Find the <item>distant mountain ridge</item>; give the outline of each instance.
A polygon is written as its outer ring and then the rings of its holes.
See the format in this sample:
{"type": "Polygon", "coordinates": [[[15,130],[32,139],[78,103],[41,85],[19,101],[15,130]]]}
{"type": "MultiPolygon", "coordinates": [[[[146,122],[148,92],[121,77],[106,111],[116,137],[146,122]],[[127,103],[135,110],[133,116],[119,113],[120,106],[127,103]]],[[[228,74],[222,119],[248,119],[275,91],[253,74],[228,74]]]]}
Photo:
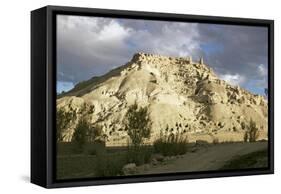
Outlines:
{"type": "MultiPolygon", "coordinates": [[[[211,68],[203,62],[203,58],[198,62],[194,62],[191,57],[173,57],[157,55],[145,53],[136,53],[128,63],[122,66],[112,70],[108,73],[99,77],[94,77],[87,81],[79,83],[70,91],[58,96],[57,103],[57,108],[63,108],[76,111],[78,115],[77,120],[82,111],[86,111],[90,118],[92,125],[97,125],[102,126],[103,133],[107,138],[107,145],[121,145],[126,143],[128,138],[127,134],[122,123],[129,106],[135,103],[143,107],[148,107],[149,115],[152,122],[152,135],[148,142],[149,143],[153,142],[159,135],[160,131],[168,129],[171,134],[178,130],[187,136],[190,141],[201,140],[212,141],[217,138],[220,141],[242,141],[245,131],[245,126],[251,119],[255,121],[260,130],[259,139],[267,139],[267,122],[268,113],[267,102],[263,96],[255,95],[237,86],[233,86],[218,78],[211,68]]],[[[64,141],[71,141],[77,122],[74,122],[72,126],[63,131],[64,141]]]]}

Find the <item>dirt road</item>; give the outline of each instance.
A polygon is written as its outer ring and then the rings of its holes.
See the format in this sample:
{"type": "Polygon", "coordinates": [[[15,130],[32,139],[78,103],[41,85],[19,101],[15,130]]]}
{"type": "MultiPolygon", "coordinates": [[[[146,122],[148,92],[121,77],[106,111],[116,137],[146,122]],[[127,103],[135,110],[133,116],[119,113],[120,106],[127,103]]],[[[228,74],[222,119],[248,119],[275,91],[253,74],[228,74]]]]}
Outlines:
{"type": "Polygon", "coordinates": [[[182,172],[203,171],[216,170],[221,168],[226,162],[230,160],[234,157],[240,156],[261,150],[266,149],[269,143],[266,142],[257,142],[253,143],[240,143],[222,144],[212,145],[204,147],[199,148],[196,152],[193,153],[189,152],[181,157],[169,162],[167,164],[163,164],[154,166],[152,166],[140,174],[150,174],[167,173],[182,172]]]}

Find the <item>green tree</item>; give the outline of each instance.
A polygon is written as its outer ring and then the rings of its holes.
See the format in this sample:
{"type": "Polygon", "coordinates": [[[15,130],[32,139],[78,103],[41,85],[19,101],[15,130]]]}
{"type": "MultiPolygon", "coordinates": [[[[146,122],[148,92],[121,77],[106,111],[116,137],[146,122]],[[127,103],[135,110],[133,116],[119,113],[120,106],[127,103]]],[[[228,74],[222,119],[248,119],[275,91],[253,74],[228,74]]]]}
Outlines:
{"type": "Polygon", "coordinates": [[[88,120],[82,117],[79,121],[75,129],[74,133],[72,137],[72,140],[75,144],[76,142],[81,149],[88,140],[90,135],[91,130],[91,125],[88,121],[88,120]]]}
{"type": "Polygon", "coordinates": [[[103,133],[102,128],[102,126],[97,124],[96,125],[90,128],[88,132],[88,136],[87,141],[91,142],[98,141],[102,141],[102,140],[104,141],[102,137],[103,133]]]}
{"type": "Polygon", "coordinates": [[[248,142],[249,136],[249,135],[248,131],[245,131],[244,136],[244,142],[248,142]]]}
{"type": "Polygon", "coordinates": [[[257,127],[255,122],[251,119],[250,121],[249,128],[249,140],[250,142],[254,142],[258,139],[259,135],[258,127],[257,127]]]}
{"type": "Polygon", "coordinates": [[[259,131],[257,126],[255,122],[251,119],[249,125],[248,124],[247,129],[244,135],[244,141],[246,142],[250,141],[248,142],[253,142],[257,141],[257,140],[259,136],[259,131]]]}
{"type": "Polygon", "coordinates": [[[148,111],[147,107],[143,108],[142,107],[138,107],[136,103],[132,105],[131,105],[126,113],[125,126],[126,129],[134,147],[138,147],[142,145],[145,138],[149,138],[150,137],[151,129],[151,123],[148,115],[148,111]]]}

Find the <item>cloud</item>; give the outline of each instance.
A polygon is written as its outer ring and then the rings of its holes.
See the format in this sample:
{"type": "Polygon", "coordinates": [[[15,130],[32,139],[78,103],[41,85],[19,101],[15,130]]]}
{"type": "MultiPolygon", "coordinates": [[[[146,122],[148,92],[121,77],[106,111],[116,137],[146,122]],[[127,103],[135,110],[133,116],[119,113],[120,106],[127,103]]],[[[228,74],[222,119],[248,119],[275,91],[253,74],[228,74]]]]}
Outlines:
{"type": "Polygon", "coordinates": [[[96,38],[100,41],[105,42],[120,42],[130,35],[130,33],[131,29],[127,29],[123,27],[119,24],[113,20],[111,20],[108,25],[105,25],[102,30],[98,33],[96,38]]]}
{"type": "Polygon", "coordinates": [[[119,66],[124,64],[137,52],[147,52],[175,56],[199,56],[202,51],[197,40],[199,37],[198,24],[190,23],[182,23],[123,19],[118,19],[59,15],[58,17],[57,38],[57,50],[58,76],[58,80],[63,81],[71,81],[75,83],[99,75],[104,74],[115,66],[119,66]]]}
{"type": "Polygon", "coordinates": [[[222,74],[224,75],[219,75],[220,78],[224,80],[233,85],[240,85],[246,82],[244,81],[246,80],[244,76],[237,74],[222,74]]]}
{"type": "Polygon", "coordinates": [[[72,81],[75,83],[89,78],[97,74],[102,74],[109,70],[111,65],[121,65],[122,62],[126,62],[127,58],[124,54],[128,49],[125,42],[125,39],[130,36],[131,29],[120,25],[117,21],[103,18],[84,17],[76,16],[63,16],[58,16],[57,39],[57,55],[58,71],[60,75],[58,79],[62,81],[72,81]],[[74,79],[69,79],[69,77],[73,77],[74,79]]]}
{"type": "Polygon", "coordinates": [[[255,82],[255,86],[261,88],[268,88],[268,70],[266,66],[262,64],[259,64],[257,67],[257,71],[256,69],[257,74],[255,82]]]}
{"type": "Polygon", "coordinates": [[[200,40],[203,44],[203,47],[207,45],[207,49],[205,49],[204,56],[205,60],[215,71],[218,75],[233,75],[225,77],[229,79],[234,83],[238,83],[242,87],[246,88],[254,92],[261,90],[254,87],[262,87],[259,83],[263,82],[262,86],[267,85],[267,79],[268,51],[268,33],[267,28],[263,27],[231,25],[215,25],[212,24],[208,25],[199,25],[200,36],[200,40]],[[257,83],[252,85],[253,87],[247,87],[249,82],[257,83]],[[236,76],[240,80],[242,77],[242,81],[235,81],[236,76]]]}
{"type": "Polygon", "coordinates": [[[57,91],[58,93],[65,92],[73,88],[74,86],[72,82],[58,81],[57,84],[57,91]]]}
{"type": "Polygon", "coordinates": [[[198,28],[197,24],[187,23],[181,23],[152,21],[143,29],[138,29],[134,31],[130,41],[137,45],[136,49],[146,52],[151,52],[164,55],[177,56],[189,56],[193,55],[197,56],[198,54],[202,52],[200,45],[197,40],[199,36],[198,28]]]}
{"type": "Polygon", "coordinates": [[[204,57],[204,61],[212,67],[218,75],[222,78],[233,84],[247,88],[250,81],[254,83],[250,89],[267,85],[267,69],[268,61],[267,48],[268,44],[267,35],[267,28],[251,26],[227,25],[222,25],[198,23],[190,23],[146,20],[120,19],[97,17],[73,16],[59,15],[57,19],[57,55],[58,81],[72,82],[74,84],[92,77],[101,75],[107,72],[113,68],[124,64],[130,60],[134,53],[139,52],[146,52],[174,56],[192,56],[195,60],[202,56],[204,57]]]}
{"type": "Polygon", "coordinates": [[[261,64],[259,65],[258,66],[258,71],[259,75],[263,77],[267,76],[268,72],[268,69],[264,66],[266,65],[261,64]]]}

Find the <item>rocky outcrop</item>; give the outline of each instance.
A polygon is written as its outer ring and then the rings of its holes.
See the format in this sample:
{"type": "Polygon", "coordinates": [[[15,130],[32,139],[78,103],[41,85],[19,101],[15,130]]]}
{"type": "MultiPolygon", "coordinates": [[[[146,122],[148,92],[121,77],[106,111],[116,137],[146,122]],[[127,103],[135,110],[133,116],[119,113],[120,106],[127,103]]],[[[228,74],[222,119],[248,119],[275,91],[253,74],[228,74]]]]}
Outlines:
{"type": "MultiPolygon", "coordinates": [[[[220,141],[242,141],[246,126],[252,118],[260,129],[260,139],[267,139],[267,133],[268,113],[267,102],[263,96],[255,95],[237,86],[233,86],[218,78],[210,67],[205,64],[201,58],[199,62],[192,61],[191,57],[172,57],[140,53],[138,53],[133,56],[132,60],[123,66],[113,70],[104,76],[93,78],[85,82],[80,83],[72,90],[57,98],[57,108],[64,108],[68,111],[73,110],[77,112],[77,120],[83,114],[87,114],[90,118],[92,125],[97,125],[101,126],[105,137],[107,145],[122,145],[127,143],[128,136],[122,123],[129,106],[136,102],[139,106],[148,107],[149,115],[152,122],[152,134],[147,143],[153,142],[159,135],[160,131],[167,130],[171,133],[179,132],[187,136],[190,141],[203,140],[210,142],[217,138],[220,141]]],[[[71,141],[75,126],[75,121],[73,125],[64,131],[64,141],[71,141]]]]}

